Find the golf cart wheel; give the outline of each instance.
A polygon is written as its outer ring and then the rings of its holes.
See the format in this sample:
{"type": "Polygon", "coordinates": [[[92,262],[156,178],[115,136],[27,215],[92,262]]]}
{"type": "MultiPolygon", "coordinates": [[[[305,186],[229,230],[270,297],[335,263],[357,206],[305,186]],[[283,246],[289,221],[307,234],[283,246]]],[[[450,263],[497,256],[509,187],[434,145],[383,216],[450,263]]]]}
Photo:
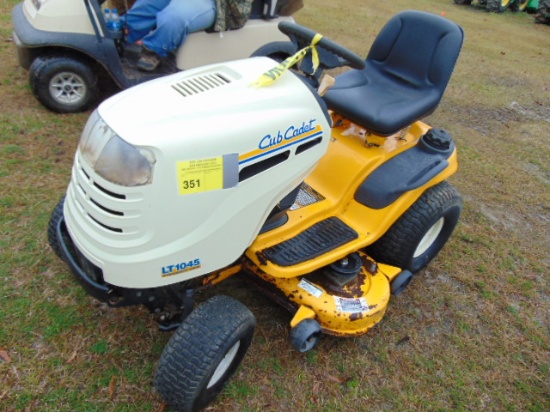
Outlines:
{"type": "Polygon", "coordinates": [[[320,325],[315,319],[305,319],[292,328],[290,334],[290,339],[292,347],[298,351],[304,353],[316,346],[320,339],[322,330],[320,325]]]}
{"type": "Polygon", "coordinates": [[[155,387],[165,401],[175,411],[197,411],[207,406],[222,390],[243,359],[252,341],[256,323],[254,315],[241,303],[227,296],[215,296],[198,306],[183,322],[174,333],[162,353],[154,380],[155,387]]]}
{"type": "Polygon", "coordinates": [[[64,198],[63,197],[53,210],[49,223],[48,228],[47,234],[48,242],[50,246],[54,252],[60,259],[64,259],[61,251],[61,247],[59,241],[57,237],[57,228],[60,221],[63,217],[64,198]]]}
{"type": "Polygon", "coordinates": [[[29,70],[29,82],[33,93],[39,102],[52,111],[60,113],[74,113],[86,110],[94,104],[97,97],[97,76],[89,66],[78,60],[68,57],[38,57],[33,62],[29,70]]]}
{"type": "Polygon", "coordinates": [[[390,264],[415,273],[424,268],[437,254],[447,241],[457,224],[463,205],[461,196],[453,186],[446,182],[443,182],[426,190],[422,195],[392,226],[380,239],[367,248],[367,253],[380,262],[390,264]]]}

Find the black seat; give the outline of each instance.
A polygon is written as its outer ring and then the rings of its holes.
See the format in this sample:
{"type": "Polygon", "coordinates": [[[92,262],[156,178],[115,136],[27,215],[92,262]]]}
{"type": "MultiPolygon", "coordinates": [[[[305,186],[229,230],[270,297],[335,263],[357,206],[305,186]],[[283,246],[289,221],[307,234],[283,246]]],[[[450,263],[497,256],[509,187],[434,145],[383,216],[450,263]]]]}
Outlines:
{"type": "Polygon", "coordinates": [[[386,136],[391,135],[434,111],[441,99],[455,65],[463,42],[464,34],[460,26],[440,16],[418,11],[405,11],[395,16],[386,24],[373,43],[366,60],[366,67],[362,70],[351,70],[336,77],[335,85],[323,96],[329,108],[374,133],[386,136]]]}

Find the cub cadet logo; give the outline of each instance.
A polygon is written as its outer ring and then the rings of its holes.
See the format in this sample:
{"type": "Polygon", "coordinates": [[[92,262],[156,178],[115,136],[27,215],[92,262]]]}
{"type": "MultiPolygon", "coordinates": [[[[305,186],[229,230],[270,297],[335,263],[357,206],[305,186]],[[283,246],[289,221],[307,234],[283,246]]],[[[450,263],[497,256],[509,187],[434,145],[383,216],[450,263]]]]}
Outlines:
{"type": "Polygon", "coordinates": [[[201,267],[201,263],[200,259],[196,259],[191,261],[178,263],[173,265],[169,265],[162,267],[162,277],[166,277],[185,272],[197,269],[201,267]]]}
{"type": "Polygon", "coordinates": [[[262,150],[265,150],[275,146],[280,145],[284,141],[288,141],[300,136],[314,129],[313,125],[316,119],[311,119],[309,123],[303,122],[301,126],[298,127],[293,125],[287,128],[285,132],[283,133],[279,130],[276,135],[269,134],[263,137],[260,142],[258,147],[262,150]]]}

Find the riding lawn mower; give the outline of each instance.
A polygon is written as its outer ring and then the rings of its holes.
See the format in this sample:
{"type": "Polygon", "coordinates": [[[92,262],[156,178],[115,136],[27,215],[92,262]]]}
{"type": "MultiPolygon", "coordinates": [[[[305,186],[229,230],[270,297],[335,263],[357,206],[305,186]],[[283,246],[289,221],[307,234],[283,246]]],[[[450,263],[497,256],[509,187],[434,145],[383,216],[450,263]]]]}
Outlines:
{"type": "Polygon", "coordinates": [[[151,311],[163,331],[174,331],[162,354],[154,380],[155,387],[174,411],[201,410],[217,396],[243,359],[252,340],[256,322],[252,312],[232,297],[217,295],[195,306],[195,294],[238,274],[291,312],[290,343],[299,353],[311,350],[323,335],[362,336],[383,318],[392,295],[398,295],[444,246],[458,222],[463,203],[459,192],[446,180],[458,170],[457,147],[451,134],[420,121],[436,109],[446,88],[463,43],[463,29],[443,17],[419,11],[405,11],[393,17],[380,32],[365,59],[313,31],[289,21],[278,24],[297,52],[283,61],[256,53],[254,57],[195,68],[147,82],[110,97],[93,112],[82,132],[67,193],[53,211],[48,231],[49,244],[91,295],[113,307],[142,304],[151,311]],[[352,68],[336,77],[333,85],[324,71],[346,66],[352,68]]]}
{"type": "MultiPolygon", "coordinates": [[[[539,7],[539,0],[479,0],[478,4],[481,6],[485,6],[487,11],[500,13],[505,11],[509,9],[514,12],[519,11],[521,12],[526,11],[535,13],[539,7]]],[[[453,0],[454,4],[463,5],[471,5],[473,1],[471,0],[453,0]]]]}

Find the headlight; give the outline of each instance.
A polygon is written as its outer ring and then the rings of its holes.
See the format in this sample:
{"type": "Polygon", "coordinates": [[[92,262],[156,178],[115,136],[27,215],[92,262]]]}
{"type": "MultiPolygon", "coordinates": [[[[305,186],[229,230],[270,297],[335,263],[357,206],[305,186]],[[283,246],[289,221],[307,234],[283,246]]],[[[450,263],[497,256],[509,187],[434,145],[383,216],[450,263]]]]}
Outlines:
{"type": "Polygon", "coordinates": [[[125,186],[136,186],[148,184],[152,182],[155,159],[153,153],[148,149],[132,146],[121,138],[105,123],[96,110],[90,117],[81,136],[79,147],[82,156],[98,175],[113,183],[125,186]]]}

